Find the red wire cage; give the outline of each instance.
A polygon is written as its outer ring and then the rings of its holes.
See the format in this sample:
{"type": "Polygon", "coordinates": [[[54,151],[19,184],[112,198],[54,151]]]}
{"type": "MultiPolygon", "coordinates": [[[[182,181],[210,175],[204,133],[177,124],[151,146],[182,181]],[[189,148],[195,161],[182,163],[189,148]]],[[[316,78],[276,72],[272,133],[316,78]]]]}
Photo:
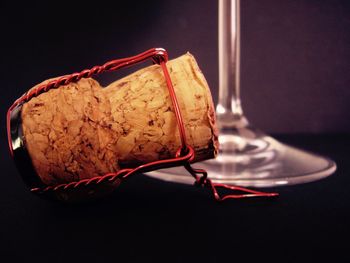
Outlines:
{"type": "MultiPolygon", "coordinates": [[[[18,112],[20,112],[22,105],[37,96],[51,89],[56,89],[63,85],[78,81],[83,78],[87,78],[98,75],[104,72],[109,72],[134,65],[149,59],[161,67],[164,75],[176,118],[177,125],[179,130],[181,145],[173,158],[154,161],[132,168],[123,169],[116,172],[108,173],[104,175],[63,184],[55,185],[43,185],[43,183],[30,183],[31,192],[39,194],[46,194],[58,191],[63,191],[93,185],[97,186],[103,183],[113,183],[117,185],[133,174],[149,172],[153,170],[177,166],[184,166],[189,173],[194,179],[194,185],[206,187],[212,191],[215,200],[222,201],[227,199],[253,197],[272,197],[278,195],[277,193],[267,193],[241,187],[237,186],[214,183],[209,179],[205,170],[192,168],[191,163],[195,158],[195,153],[193,149],[186,141],[186,135],[183,120],[169,73],[166,64],[168,60],[168,55],[165,49],[161,48],[153,48],[134,56],[110,61],[100,66],[95,66],[90,69],[86,69],[78,73],[66,75],[30,90],[23,95],[12,104],[7,113],[7,128],[8,142],[11,155],[19,166],[23,165],[20,158],[17,157],[16,150],[20,149],[28,154],[25,150],[25,141],[22,134],[18,133],[18,127],[12,123],[20,118],[18,112]],[[234,193],[223,195],[219,195],[218,188],[222,188],[235,191],[234,193]]],[[[28,155],[25,162],[30,162],[30,158],[28,155]]],[[[41,181],[36,174],[36,182],[41,181]]]]}

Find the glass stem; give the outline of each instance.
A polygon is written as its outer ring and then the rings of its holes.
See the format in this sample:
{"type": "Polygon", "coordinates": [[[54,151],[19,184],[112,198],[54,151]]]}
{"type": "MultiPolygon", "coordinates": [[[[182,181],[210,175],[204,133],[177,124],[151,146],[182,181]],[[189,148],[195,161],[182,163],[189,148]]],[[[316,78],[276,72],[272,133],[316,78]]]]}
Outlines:
{"type": "Polygon", "coordinates": [[[234,128],[242,119],[243,115],[240,97],[240,0],[219,0],[219,96],[216,110],[219,127],[230,127],[234,128]]]}

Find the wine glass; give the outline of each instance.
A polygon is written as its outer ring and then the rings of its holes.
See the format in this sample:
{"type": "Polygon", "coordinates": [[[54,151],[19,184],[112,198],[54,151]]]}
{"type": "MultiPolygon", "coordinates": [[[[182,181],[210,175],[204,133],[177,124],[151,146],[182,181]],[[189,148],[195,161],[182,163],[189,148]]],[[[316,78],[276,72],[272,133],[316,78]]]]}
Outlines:
{"type": "MultiPolygon", "coordinates": [[[[216,112],[219,129],[219,139],[220,149],[216,158],[194,164],[194,167],[207,170],[208,176],[213,182],[258,187],[269,187],[304,183],[314,181],[330,175],[336,170],[336,164],[328,158],[281,143],[252,126],[244,115],[241,107],[240,90],[240,0],[219,0],[219,97],[216,112]]],[[[189,176],[183,167],[175,167],[151,172],[146,175],[167,181],[182,183],[193,183],[193,178],[189,176]]]]}

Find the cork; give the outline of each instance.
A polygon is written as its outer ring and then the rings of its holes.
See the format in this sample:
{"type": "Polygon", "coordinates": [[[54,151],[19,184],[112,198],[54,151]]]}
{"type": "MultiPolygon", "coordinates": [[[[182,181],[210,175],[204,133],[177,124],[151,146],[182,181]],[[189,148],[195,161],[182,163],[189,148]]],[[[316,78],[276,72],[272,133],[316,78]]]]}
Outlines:
{"type": "MultiPolygon", "coordinates": [[[[115,172],[123,168],[130,168],[156,160],[172,158],[180,146],[180,137],[173,108],[162,69],[159,65],[152,65],[116,81],[103,88],[96,80],[89,78],[53,89],[39,95],[23,105],[21,116],[24,140],[34,168],[43,183],[47,185],[54,185],[71,182],[103,175],[110,172],[115,172]]],[[[195,150],[195,162],[215,157],[218,149],[218,141],[214,109],[209,87],[193,56],[188,53],[180,57],[169,61],[167,65],[184,121],[187,141],[195,150]]]]}

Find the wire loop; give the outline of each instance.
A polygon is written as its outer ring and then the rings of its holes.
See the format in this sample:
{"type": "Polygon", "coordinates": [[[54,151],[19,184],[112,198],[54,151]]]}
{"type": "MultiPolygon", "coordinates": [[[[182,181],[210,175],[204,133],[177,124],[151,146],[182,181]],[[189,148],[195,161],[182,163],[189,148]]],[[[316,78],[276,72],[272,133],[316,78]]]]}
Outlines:
{"type": "Polygon", "coordinates": [[[196,186],[208,187],[213,193],[215,200],[222,201],[227,199],[238,198],[263,196],[267,197],[276,196],[276,193],[265,193],[236,186],[212,183],[205,170],[193,168],[190,163],[195,159],[195,152],[193,148],[186,143],[186,135],[183,120],[171,79],[166,66],[168,59],[168,55],[165,49],[159,48],[152,48],[138,55],[127,58],[112,60],[100,66],[95,66],[90,69],[81,70],[81,72],[63,76],[57,79],[48,82],[28,91],[21,97],[14,102],[7,112],[7,125],[8,141],[11,155],[13,156],[13,149],[11,139],[10,120],[11,112],[19,105],[27,102],[37,96],[52,89],[56,89],[63,85],[78,81],[83,78],[88,78],[106,72],[113,71],[139,63],[148,59],[161,66],[170,96],[180,136],[181,146],[177,151],[174,158],[154,161],[144,164],[132,169],[130,168],[119,170],[118,172],[108,173],[104,175],[63,184],[53,186],[39,187],[32,188],[31,191],[37,193],[41,193],[75,189],[92,185],[97,185],[118,180],[118,184],[128,177],[134,174],[147,172],[158,169],[183,165],[189,173],[194,177],[196,186]],[[240,191],[244,194],[232,194],[221,197],[218,192],[218,188],[224,188],[229,190],[240,191]]]}

